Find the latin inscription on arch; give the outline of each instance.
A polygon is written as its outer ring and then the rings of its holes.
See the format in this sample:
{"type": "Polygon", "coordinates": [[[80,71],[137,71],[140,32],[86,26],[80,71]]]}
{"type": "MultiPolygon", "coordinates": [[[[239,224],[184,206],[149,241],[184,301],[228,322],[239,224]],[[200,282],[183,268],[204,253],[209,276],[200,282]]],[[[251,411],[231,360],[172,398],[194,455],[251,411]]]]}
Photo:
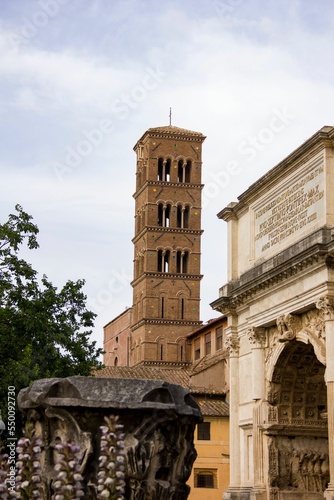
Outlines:
{"type": "Polygon", "coordinates": [[[255,259],[275,253],[279,251],[284,247],[288,246],[308,231],[312,231],[318,222],[323,218],[325,213],[324,199],[324,168],[322,158],[318,162],[306,171],[300,176],[289,184],[284,186],[279,190],[272,191],[261,204],[254,209],[254,255],[255,259]]]}

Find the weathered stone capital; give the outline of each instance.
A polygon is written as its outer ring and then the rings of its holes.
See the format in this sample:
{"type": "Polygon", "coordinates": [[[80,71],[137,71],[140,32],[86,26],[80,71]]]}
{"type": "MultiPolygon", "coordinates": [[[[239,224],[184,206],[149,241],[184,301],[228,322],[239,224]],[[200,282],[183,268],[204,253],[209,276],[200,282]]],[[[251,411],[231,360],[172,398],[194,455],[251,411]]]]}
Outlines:
{"type": "Polygon", "coordinates": [[[247,334],[250,344],[254,346],[255,347],[259,347],[264,348],[266,343],[266,329],[263,327],[251,327],[247,330],[247,334]]]}
{"type": "Polygon", "coordinates": [[[120,416],[123,437],[116,438],[124,442],[122,448],[124,477],[125,499],[140,500],[144,499],[157,500],[169,499],[186,500],[189,495],[190,488],[187,484],[196,455],[193,440],[195,425],[202,421],[200,409],[188,390],[180,386],[161,381],[138,379],[127,379],[88,377],[69,377],[64,379],[58,378],[38,380],[29,387],[20,391],[18,398],[19,408],[28,414],[28,419],[34,424],[36,436],[41,437],[46,444],[42,449],[41,463],[44,493],[37,498],[44,500],[51,498],[51,485],[56,480],[56,472],[53,465],[57,459],[56,443],[73,441],[79,445],[81,455],[80,472],[83,477],[84,499],[97,499],[98,465],[100,461],[102,437],[100,431],[105,422],[104,417],[120,416]]]}
{"type": "Polygon", "coordinates": [[[323,312],[324,318],[327,320],[333,320],[334,318],[334,297],[327,295],[322,295],[316,303],[316,307],[323,312]]]}
{"type": "Polygon", "coordinates": [[[230,356],[237,356],[239,352],[239,348],[240,344],[239,345],[239,340],[231,335],[232,336],[228,336],[225,341],[225,346],[229,352],[230,354],[230,356]]]}

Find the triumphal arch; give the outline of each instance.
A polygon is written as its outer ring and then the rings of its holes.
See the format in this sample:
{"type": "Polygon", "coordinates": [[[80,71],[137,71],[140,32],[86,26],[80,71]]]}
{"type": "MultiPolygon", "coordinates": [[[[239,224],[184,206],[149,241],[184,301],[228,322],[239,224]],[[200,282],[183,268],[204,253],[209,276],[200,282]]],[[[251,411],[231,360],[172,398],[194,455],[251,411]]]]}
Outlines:
{"type": "Polygon", "coordinates": [[[239,196],[238,201],[229,204],[217,215],[228,223],[228,282],[219,290],[219,298],[212,303],[213,307],[228,316],[227,341],[230,357],[230,486],[223,496],[224,500],[307,500],[334,499],[334,163],[333,159],[334,127],[325,126],[239,196]]]}

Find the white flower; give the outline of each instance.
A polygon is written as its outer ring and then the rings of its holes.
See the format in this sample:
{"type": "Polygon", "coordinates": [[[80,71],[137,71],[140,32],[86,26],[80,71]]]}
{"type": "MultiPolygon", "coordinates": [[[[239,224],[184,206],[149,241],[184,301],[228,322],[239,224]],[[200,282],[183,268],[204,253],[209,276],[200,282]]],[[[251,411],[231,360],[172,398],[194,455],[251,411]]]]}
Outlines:
{"type": "Polygon", "coordinates": [[[105,486],[109,486],[115,484],[115,480],[113,478],[107,477],[104,482],[105,486]]]}
{"type": "Polygon", "coordinates": [[[103,490],[100,494],[101,497],[104,498],[108,498],[110,497],[110,493],[109,491],[105,489],[106,490],[103,490]]]}

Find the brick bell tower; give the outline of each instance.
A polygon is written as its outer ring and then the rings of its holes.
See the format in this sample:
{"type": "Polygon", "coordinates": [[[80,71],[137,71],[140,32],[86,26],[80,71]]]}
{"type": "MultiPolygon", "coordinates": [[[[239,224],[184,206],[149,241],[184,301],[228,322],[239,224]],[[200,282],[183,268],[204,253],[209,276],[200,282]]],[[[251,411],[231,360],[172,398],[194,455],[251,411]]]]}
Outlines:
{"type": "Polygon", "coordinates": [[[184,364],[190,360],[185,336],[200,325],[200,283],[202,276],[200,272],[201,248],[201,194],[202,144],[205,139],[203,134],[170,125],[148,129],[138,141],[134,147],[137,157],[135,204],[134,264],[133,295],[133,313],[131,325],[130,364],[184,364]]]}

